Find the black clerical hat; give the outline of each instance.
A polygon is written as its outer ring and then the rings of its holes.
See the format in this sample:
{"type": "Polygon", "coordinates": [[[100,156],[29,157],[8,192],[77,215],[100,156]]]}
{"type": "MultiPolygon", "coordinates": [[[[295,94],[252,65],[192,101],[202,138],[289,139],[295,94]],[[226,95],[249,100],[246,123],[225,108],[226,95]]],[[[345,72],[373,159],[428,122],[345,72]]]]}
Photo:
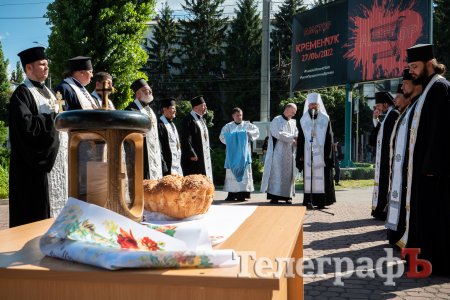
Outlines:
{"type": "Polygon", "coordinates": [[[200,96],[197,96],[191,99],[190,102],[192,106],[193,107],[194,107],[201,104],[205,103],[205,101],[203,97],[203,95],[198,95],[200,96]]]}
{"type": "Polygon", "coordinates": [[[176,106],[176,99],[172,97],[168,98],[165,98],[160,100],[160,107],[163,108],[172,106],[176,106]]]}
{"type": "Polygon", "coordinates": [[[404,94],[403,90],[402,89],[402,85],[404,84],[399,83],[401,84],[398,84],[396,93],[399,94],[404,94]]]}
{"type": "Polygon", "coordinates": [[[91,59],[90,57],[78,56],[70,59],[69,60],[69,69],[71,72],[89,70],[93,70],[91,59]]]}
{"type": "Polygon", "coordinates": [[[409,71],[411,69],[407,68],[405,69],[404,69],[402,77],[403,80],[413,80],[412,76],[409,71]]]}
{"type": "Polygon", "coordinates": [[[411,47],[407,49],[407,61],[408,63],[418,61],[423,61],[425,62],[430,60],[434,58],[433,52],[433,48],[431,44],[418,44],[416,45],[411,47]]]}
{"type": "Polygon", "coordinates": [[[135,94],[140,88],[141,88],[145,86],[150,86],[144,78],[141,78],[136,80],[131,84],[131,88],[135,94]]]}
{"type": "Polygon", "coordinates": [[[47,58],[45,52],[45,48],[43,47],[35,47],[24,50],[17,54],[20,57],[21,63],[24,69],[25,69],[25,65],[39,60],[46,60],[47,58]]]}
{"type": "Polygon", "coordinates": [[[384,92],[379,92],[375,93],[375,102],[376,104],[387,103],[391,105],[393,105],[393,98],[391,94],[383,91],[384,92]]]}

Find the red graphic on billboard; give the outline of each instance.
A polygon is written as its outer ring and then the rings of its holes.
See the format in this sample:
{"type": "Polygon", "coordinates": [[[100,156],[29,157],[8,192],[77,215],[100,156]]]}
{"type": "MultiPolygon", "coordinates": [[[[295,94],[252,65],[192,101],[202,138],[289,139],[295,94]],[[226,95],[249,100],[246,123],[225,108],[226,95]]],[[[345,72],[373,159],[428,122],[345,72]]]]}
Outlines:
{"type": "Polygon", "coordinates": [[[345,46],[349,48],[344,57],[353,62],[354,70],[361,69],[363,81],[375,80],[381,78],[387,78],[400,77],[404,66],[406,66],[406,49],[415,44],[422,35],[423,20],[421,15],[412,9],[415,5],[415,1],[410,1],[405,5],[394,5],[392,0],[383,0],[380,4],[376,1],[373,1],[373,6],[369,8],[361,4],[357,16],[349,16],[350,28],[349,43],[345,46]]]}

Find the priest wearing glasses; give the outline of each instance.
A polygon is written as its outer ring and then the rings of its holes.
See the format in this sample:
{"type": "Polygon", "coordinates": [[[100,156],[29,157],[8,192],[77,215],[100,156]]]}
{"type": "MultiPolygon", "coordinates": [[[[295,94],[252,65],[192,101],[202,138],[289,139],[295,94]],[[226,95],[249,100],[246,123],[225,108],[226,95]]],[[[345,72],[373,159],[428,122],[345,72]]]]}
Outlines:
{"type": "Polygon", "coordinates": [[[10,159],[9,184],[9,206],[10,228],[56,216],[64,205],[67,198],[67,135],[56,130],[54,126],[54,120],[60,108],[52,91],[45,86],[44,82],[47,78],[49,72],[48,61],[43,47],[33,47],[18,53],[27,78],[14,92],[10,100],[9,121],[11,150],[10,159]]]}

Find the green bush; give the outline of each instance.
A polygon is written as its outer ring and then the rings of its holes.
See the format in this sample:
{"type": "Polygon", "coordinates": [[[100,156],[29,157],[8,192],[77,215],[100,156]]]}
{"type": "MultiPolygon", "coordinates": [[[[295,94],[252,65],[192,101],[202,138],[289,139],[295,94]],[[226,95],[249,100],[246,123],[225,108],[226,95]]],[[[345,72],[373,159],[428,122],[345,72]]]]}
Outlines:
{"type": "Polygon", "coordinates": [[[0,199],[4,199],[8,198],[9,194],[9,171],[5,168],[1,166],[0,167],[0,199]]]}
{"type": "Polygon", "coordinates": [[[374,168],[372,167],[364,168],[341,168],[341,180],[356,180],[369,179],[373,179],[374,177],[374,168]]]}
{"type": "Polygon", "coordinates": [[[211,160],[213,172],[214,185],[222,185],[224,184],[225,176],[225,170],[224,166],[225,158],[225,150],[220,148],[214,148],[216,149],[211,149],[211,160]]]}
{"type": "Polygon", "coordinates": [[[264,165],[262,161],[255,157],[253,157],[252,160],[252,169],[253,179],[254,183],[259,183],[262,181],[262,177],[264,168],[264,165]]]}
{"type": "Polygon", "coordinates": [[[367,163],[355,162],[354,164],[355,168],[373,168],[373,164],[369,163],[367,163]]]}

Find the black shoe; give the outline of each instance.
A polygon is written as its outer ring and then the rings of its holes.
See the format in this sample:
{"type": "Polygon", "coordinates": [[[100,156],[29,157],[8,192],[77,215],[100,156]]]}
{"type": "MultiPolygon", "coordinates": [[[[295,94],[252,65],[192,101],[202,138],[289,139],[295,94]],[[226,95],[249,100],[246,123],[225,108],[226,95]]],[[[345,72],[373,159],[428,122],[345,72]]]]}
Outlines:
{"type": "Polygon", "coordinates": [[[307,205],[304,204],[305,207],[306,205],[307,210],[313,210],[314,208],[314,206],[310,203],[305,204],[307,205]]]}
{"type": "Polygon", "coordinates": [[[227,198],[225,199],[223,200],[225,201],[234,201],[237,199],[227,198]]]}
{"type": "Polygon", "coordinates": [[[244,202],[248,200],[244,198],[243,198],[237,198],[236,201],[239,202],[244,202]]]}
{"type": "Polygon", "coordinates": [[[291,199],[287,199],[289,200],[286,200],[286,204],[292,204],[292,200],[291,199]]]}
{"type": "Polygon", "coordinates": [[[271,202],[270,203],[274,204],[278,204],[278,200],[274,199],[273,199],[269,201],[271,202]]]}

